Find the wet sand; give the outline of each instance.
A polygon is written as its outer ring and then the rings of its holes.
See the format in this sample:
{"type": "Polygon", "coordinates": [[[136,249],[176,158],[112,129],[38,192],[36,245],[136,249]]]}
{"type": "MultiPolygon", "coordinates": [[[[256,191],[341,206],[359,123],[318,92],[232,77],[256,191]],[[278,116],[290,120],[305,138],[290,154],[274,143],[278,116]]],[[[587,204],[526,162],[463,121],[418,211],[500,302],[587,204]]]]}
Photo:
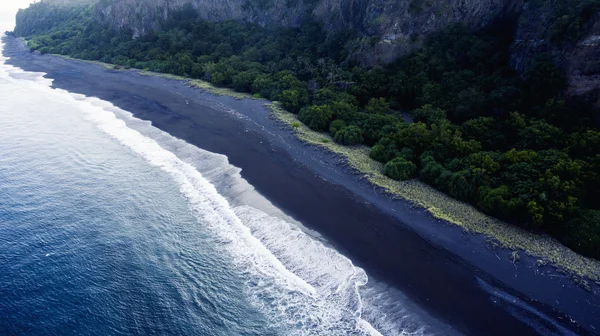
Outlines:
{"type": "Polygon", "coordinates": [[[134,71],[117,71],[94,65],[53,56],[32,54],[23,49],[18,40],[6,39],[5,56],[11,57],[8,63],[26,70],[48,73],[47,77],[54,79],[54,87],[106,100],[163,130],[205,150],[226,155],[232,164],[242,169],[242,176],[275,205],[308,227],[322,234],[330,243],[377,279],[397,288],[431,314],[468,335],[529,335],[555,333],[596,334],[600,328],[600,297],[576,286],[551,267],[538,268],[533,260],[522,255],[522,261],[515,265],[508,259],[509,250],[489,249],[484,237],[467,233],[455,226],[433,218],[423,210],[413,208],[409,203],[391,199],[339,163],[339,158],[318,148],[301,143],[291,132],[269,116],[270,112],[260,100],[238,100],[225,96],[216,96],[190,87],[181,82],[158,77],[141,76],[134,71]]]}

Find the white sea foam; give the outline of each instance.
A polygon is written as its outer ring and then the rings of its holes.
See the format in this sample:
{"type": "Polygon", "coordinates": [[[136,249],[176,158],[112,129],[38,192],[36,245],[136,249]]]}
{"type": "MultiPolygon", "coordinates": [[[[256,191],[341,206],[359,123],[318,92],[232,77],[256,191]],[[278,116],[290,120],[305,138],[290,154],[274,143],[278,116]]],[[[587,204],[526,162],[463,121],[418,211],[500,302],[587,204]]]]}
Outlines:
{"type": "Polygon", "coordinates": [[[240,177],[240,170],[229,164],[226,157],[200,150],[159,130],[105,101],[51,88],[52,80],[43,78],[44,74],[27,72],[5,64],[6,58],[0,57],[0,79],[15,81],[27,86],[37,94],[43,94],[78,108],[87,120],[153,165],[168,173],[179,186],[181,192],[188,200],[192,211],[203,225],[207,225],[233,259],[240,273],[245,275],[247,292],[250,302],[263,310],[271,323],[287,330],[289,335],[362,335],[424,335],[426,328],[420,318],[406,311],[407,300],[399,295],[391,296],[388,291],[370,287],[370,297],[382,302],[365,302],[361,295],[369,280],[364,270],[356,266],[347,258],[298,226],[290,218],[275,211],[269,211],[268,201],[259,196],[249,184],[240,177]],[[233,204],[217,191],[217,183],[224,183],[234,195],[233,199],[249,200],[249,194],[257,205],[239,201],[233,204]],[[394,314],[381,312],[382,303],[394,299],[394,306],[401,306],[394,314]],[[368,318],[364,318],[364,312],[368,312],[368,318]]]}
{"type": "Polygon", "coordinates": [[[329,333],[347,334],[352,331],[360,317],[362,306],[356,287],[367,283],[366,274],[360,269],[352,266],[349,260],[339,260],[341,256],[333,250],[322,247],[321,243],[309,239],[306,245],[299,244],[306,235],[299,230],[294,230],[287,224],[250,207],[232,208],[225,198],[192,166],[161,147],[153,140],[128,127],[111,112],[70,96],[98,127],[144,158],[150,163],[169,173],[180,186],[181,192],[187,197],[194,212],[204,225],[209,225],[237,262],[239,269],[251,274],[248,281],[249,294],[254,304],[269,312],[278,312],[273,316],[272,323],[283,323],[291,332],[300,334],[329,333]],[[280,234],[276,239],[268,234],[276,232],[280,234]]]}

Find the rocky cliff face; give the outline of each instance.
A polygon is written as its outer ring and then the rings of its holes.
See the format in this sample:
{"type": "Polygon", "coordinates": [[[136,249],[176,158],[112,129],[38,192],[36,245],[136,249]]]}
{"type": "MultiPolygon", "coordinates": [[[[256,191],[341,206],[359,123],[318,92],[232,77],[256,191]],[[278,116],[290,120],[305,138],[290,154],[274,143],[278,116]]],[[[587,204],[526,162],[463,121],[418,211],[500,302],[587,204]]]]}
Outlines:
{"type": "Polygon", "coordinates": [[[99,0],[41,0],[41,3],[42,2],[54,5],[65,6],[81,5],[92,4],[99,2],[99,0]]]}
{"type": "Polygon", "coordinates": [[[419,46],[421,41],[433,32],[444,29],[450,25],[459,23],[470,27],[475,30],[483,28],[506,18],[516,17],[522,5],[522,0],[445,0],[441,1],[399,0],[325,0],[319,2],[313,13],[330,29],[349,28],[356,29],[363,37],[362,42],[355,45],[355,55],[359,55],[363,62],[370,65],[389,62],[419,46]]]}
{"type": "MultiPolygon", "coordinates": [[[[516,70],[523,72],[535,56],[544,52],[550,53],[558,66],[564,70],[569,82],[568,95],[581,97],[600,108],[600,13],[592,11],[588,23],[580,25],[580,29],[576,34],[572,32],[566,35],[566,40],[553,38],[560,19],[571,26],[579,19],[568,17],[557,5],[557,1],[547,0],[531,0],[524,4],[523,9],[518,21],[513,44],[511,50],[511,64],[516,70]]],[[[571,6],[576,6],[578,2],[574,2],[571,6]]]]}
{"type": "Polygon", "coordinates": [[[263,25],[273,24],[287,26],[296,26],[300,24],[300,19],[307,8],[302,0],[293,2],[288,0],[277,0],[263,1],[253,0],[147,0],[143,1],[137,0],[101,0],[96,7],[97,19],[117,28],[131,28],[135,36],[156,28],[168,17],[170,12],[181,8],[185,5],[190,4],[196,9],[201,18],[218,21],[223,20],[239,20],[256,23],[263,25]]]}
{"type": "Polygon", "coordinates": [[[97,15],[100,20],[118,28],[130,27],[136,35],[157,27],[174,10],[191,3],[203,19],[212,20],[241,20],[265,25],[272,24],[288,26],[297,26],[304,15],[310,14],[323,23],[328,32],[344,29],[351,29],[359,33],[360,38],[353,46],[355,55],[368,65],[386,63],[412,50],[419,45],[423,38],[436,31],[455,23],[465,24],[475,29],[483,28],[500,19],[515,16],[522,6],[522,0],[340,0],[146,0],[102,0],[97,7],[97,15]]]}
{"type": "MultiPolygon", "coordinates": [[[[567,43],[557,43],[551,40],[552,28],[557,17],[557,9],[561,4],[561,0],[101,0],[96,6],[97,19],[116,28],[131,28],[135,36],[156,28],[168,17],[169,13],[190,3],[205,20],[239,20],[266,25],[298,26],[304,15],[311,15],[323,24],[327,32],[346,30],[357,31],[359,38],[349,45],[352,55],[366,65],[374,65],[387,63],[417,48],[428,35],[456,23],[464,24],[475,30],[485,28],[495,23],[505,24],[507,30],[514,31],[515,36],[512,51],[511,63],[516,70],[523,71],[535,56],[541,52],[550,52],[558,65],[564,69],[570,81],[569,94],[576,96],[583,96],[600,106],[600,48],[600,15],[594,13],[590,21],[576,39],[567,43]]],[[[566,5],[572,7],[586,0],[575,0],[566,5]]],[[[49,1],[73,1],[69,0],[44,0],[49,1]]]]}
{"type": "Polygon", "coordinates": [[[596,107],[600,107],[600,23],[596,21],[592,32],[584,39],[578,43],[574,49],[567,52],[564,57],[566,70],[569,78],[569,90],[568,95],[582,97],[596,107]]]}

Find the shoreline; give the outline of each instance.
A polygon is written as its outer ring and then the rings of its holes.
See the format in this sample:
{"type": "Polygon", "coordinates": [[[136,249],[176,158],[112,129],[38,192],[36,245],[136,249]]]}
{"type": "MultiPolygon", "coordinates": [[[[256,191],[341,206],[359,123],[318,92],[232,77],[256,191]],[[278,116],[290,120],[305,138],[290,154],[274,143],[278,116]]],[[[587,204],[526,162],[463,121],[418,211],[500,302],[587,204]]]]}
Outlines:
{"type": "Polygon", "coordinates": [[[490,239],[490,244],[510,250],[514,253],[523,252],[536,260],[538,266],[552,265],[574,277],[581,277],[572,279],[583,288],[591,292],[592,284],[600,285],[600,261],[579,255],[566,247],[556,240],[546,235],[535,234],[496,219],[481,212],[472,205],[457,200],[416,179],[405,181],[395,181],[382,174],[383,164],[370,159],[368,149],[363,147],[350,147],[336,144],[328,134],[316,132],[303,125],[293,114],[284,110],[276,102],[267,105],[277,119],[289,127],[302,141],[325,149],[340,156],[344,162],[376,187],[380,188],[392,198],[399,198],[427,211],[433,218],[453,224],[462,228],[468,233],[481,234],[490,239]],[[294,127],[291,123],[300,123],[299,127],[294,127]]]}
{"type": "Polygon", "coordinates": [[[535,264],[540,267],[550,265],[562,270],[577,284],[587,291],[592,291],[592,285],[596,290],[600,290],[600,270],[600,262],[574,252],[549,235],[532,233],[483,213],[470,204],[455,199],[416,179],[405,181],[395,181],[385,176],[382,172],[383,164],[370,159],[368,149],[364,146],[345,146],[337,144],[329,134],[316,132],[306,126],[293,114],[280,107],[278,102],[273,102],[260,98],[255,98],[250,94],[238,92],[228,88],[219,88],[205,81],[173,75],[134,69],[121,69],[111,64],[93,61],[80,60],[62,55],[50,55],[50,56],[102,66],[109,70],[129,70],[141,76],[153,76],[178,81],[195,88],[219,96],[228,96],[237,99],[249,99],[265,101],[265,106],[270,110],[273,117],[285,125],[303,142],[321,148],[339,156],[342,164],[346,164],[361,175],[375,187],[380,188],[392,198],[399,198],[427,211],[433,218],[459,226],[467,232],[485,235],[491,245],[510,250],[514,263],[520,260],[518,252],[522,252],[535,259],[535,264]],[[291,124],[298,124],[297,128],[291,124]]]}
{"type": "MultiPolygon", "coordinates": [[[[241,175],[277,206],[319,232],[370,274],[396,285],[413,297],[425,307],[430,308],[426,301],[438,306],[434,314],[446,314],[445,319],[457,324],[462,319],[481,319],[463,328],[468,331],[488,331],[484,325],[491,321],[504,324],[501,328],[517,328],[492,331],[487,334],[499,334],[508,330],[519,330],[527,334],[511,317],[492,304],[489,298],[490,294],[477,287],[478,278],[518,295],[528,294],[521,299],[533,306],[537,300],[543,304],[535,309],[561,316],[572,317],[593,334],[594,309],[598,309],[598,296],[574,285],[550,266],[537,267],[535,258],[523,255],[519,263],[513,264],[510,260],[510,251],[499,248],[489,249],[489,243],[481,236],[465,232],[463,228],[432,217],[431,211],[415,208],[411,202],[391,199],[384,191],[373,188],[371,182],[356,174],[351,167],[340,166],[340,157],[319,147],[301,142],[287,127],[272,119],[261,100],[248,101],[228,97],[212,98],[193,88],[184,89],[185,84],[181,82],[172,83],[173,77],[142,77],[135,71],[113,71],[79,61],[63,60],[52,56],[26,54],[22,52],[21,59],[7,62],[29,70],[48,72],[55,81],[55,86],[79,93],[95,95],[131,112],[139,118],[152,121],[156,126],[199,147],[227,155],[233,164],[243,169],[241,175]],[[323,199],[345,197],[364,207],[361,211],[373,211],[366,224],[354,223],[351,228],[339,228],[341,223],[325,225],[319,217],[336,217],[325,213],[326,209],[307,210],[302,202],[287,199],[286,185],[303,197],[297,184],[309,181],[306,193],[319,182],[324,191],[316,190],[323,199]],[[168,97],[153,97],[152,92],[145,93],[141,90],[124,94],[123,86],[127,83],[111,86],[110,79],[136,82],[152,90],[165,88],[190,99],[201,99],[200,105],[222,104],[243,115],[228,115],[228,120],[215,121],[209,118],[222,118],[224,111],[216,111],[186,130],[179,129],[183,122],[171,119],[199,118],[182,102],[175,102],[168,97]],[[249,154],[233,153],[232,140],[225,136],[215,144],[216,133],[231,135],[235,132],[244,133],[243,129],[230,123],[234,118],[253,134],[240,134],[237,139],[252,139],[256,156],[274,157],[276,162],[295,173],[299,181],[288,181],[277,176],[261,176],[249,154]],[[369,235],[373,236],[370,246],[377,252],[359,251],[352,244],[361,244],[369,235]],[[77,71],[103,76],[95,77],[100,83],[89,83],[87,78],[78,78],[77,71]],[[438,284],[435,279],[424,279],[424,275],[445,276],[455,273],[459,274],[436,280],[450,284],[438,284]],[[198,136],[199,128],[204,131],[218,130],[213,134],[198,136]],[[400,242],[413,245],[405,248],[391,246],[400,242]],[[282,181],[282,186],[267,186],[273,180],[282,181]],[[425,296],[432,292],[441,297],[434,300],[425,296]],[[482,316],[458,316],[471,311],[482,316]],[[295,165],[290,165],[283,154],[288,154],[295,165]],[[388,255],[387,259],[415,259],[411,260],[379,260],[388,255]],[[265,139],[271,144],[271,148],[261,143],[265,139]],[[460,300],[468,301],[461,306],[456,307],[460,300]],[[552,301],[559,299],[560,304],[553,306],[552,301]],[[347,237],[340,237],[345,229],[347,237]],[[586,307],[581,300],[589,300],[586,307]],[[394,222],[384,217],[395,217],[394,222]],[[311,179],[309,173],[319,176],[311,179]],[[460,297],[467,292],[470,297],[460,297]],[[38,62],[29,62],[36,57],[38,62]],[[401,252],[397,256],[389,253],[401,252]],[[418,274],[405,274],[412,271],[418,274]]],[[[19,54],[15,45],[8,46],[12,57],[19,54]]],[[[311,206],[318,207],[312,200],[311,206]]]]}

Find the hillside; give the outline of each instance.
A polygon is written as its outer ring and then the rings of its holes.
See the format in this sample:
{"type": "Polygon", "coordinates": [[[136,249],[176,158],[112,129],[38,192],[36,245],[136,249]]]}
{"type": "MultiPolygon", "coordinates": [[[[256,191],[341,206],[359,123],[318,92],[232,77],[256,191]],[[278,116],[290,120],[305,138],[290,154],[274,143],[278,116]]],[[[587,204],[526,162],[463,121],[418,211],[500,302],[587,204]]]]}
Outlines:
{"type": "Polygon", "coordinates": [[[514,34],[514,42],[511,47],[511,66],[521,72],[533,61],[537,53],[548,52],[567,75],[570,84],[569,94],[586,97],[591,103],[598,104],[600,85],[598,63],[593,61],[600,55],[600,30],[597,0],[579,0],[574,2],[531,0],[488,0],[484,1],[464,0],[441,1],[389,0],[355,0],[351,1],[333,0],[273,0],[269,1],[249,0],[210,1],[204,0],[153,0],[147,1],[125,0],[102,0],[96,10],[96,19],[118,29],[131,28],[135,36],[160,26],[172,11],[191,3],[202,19],[211,20],[239,20],[265,25],[298,26],[306,15],[323,24],[325,32],[332,34],[339,31],[351,31],[357,34],[345,47],[353,58],[367,65],[386,64],[421,46],[425,38],[458,23],[473,30],[492,28],[514,34]]]}

